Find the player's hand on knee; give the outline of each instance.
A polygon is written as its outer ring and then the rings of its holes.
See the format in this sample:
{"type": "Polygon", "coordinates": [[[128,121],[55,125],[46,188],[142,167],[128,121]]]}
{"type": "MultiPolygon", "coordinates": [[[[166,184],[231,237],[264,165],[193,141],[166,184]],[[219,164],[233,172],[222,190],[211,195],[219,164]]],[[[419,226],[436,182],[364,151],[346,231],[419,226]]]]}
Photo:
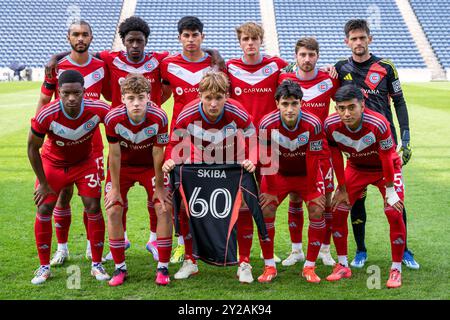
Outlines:
{"type": "Polygon", "coordinates": [[[171,195],[167,189],[163,188],[155,188],[155,190],[152,201],[156,204],[160,204],[161,206],[161,208],[164,213],[167,212],[167,204],[170,204],[171,202],[171,195]]]}
{"type": "Polygon", "coordinates": [[[316,205],[322,209],[324,210],[325,209],[326,199],[324,195],[322,193],[321,195],[307,202],[307,205],[316,205]]]}
{"type": "Polygon", "coordinates": [[[342,189],[338,187],[336,190],[332,199],[331,205],[332,211],[335,211],[340,204],[344,204],[350,207],[350,203],[349,199],[348,194],[345,189],[342,189]]]}
{"type": "Polygon", "coordinates": [[[165,161],[162,167],[162,171],[165,173],[168,173],[172,171],[175,167],[175,163],[172,159],[168,159],[170,160],[165,161]]]}
{"type": "Polygon", "coordinates": [[[43,204],[44,200],[46,199],[48,195],[52,194],[56,194],[53,190],[48,184],[44,184],[40,183],[34,192],[34,201],[35,203],[38,207],[43,204]]]}
{"type": "Polygon", "coordinates": [[[393,186],[389,187],[386,187],[386,194],[385,198],[386,204],[392,207],[396,210],[400,212],[404,211],[403,210],[403,202],[398,195],[393,186]]]}
{"type": "Polygon", "coordinates": [[[121,196],[120,191],[113,188],[106,194],[104,199],[105,203],[105,209],[107,210],[111,208],[116,205],[120,205],[123,206],[123,201],[121,196]]]}
{"type": "Polygon", "coordinates": [[[243,161],[242,165],[245,170],[251,173],[255,172],[256,168],[256,167],[253,163],[253,162],[247,159],[243,161]]]}
{"type": "Polygon", "coordinates": [[[268,206],[271,204],[275,204],[277,205],[279,204],[278,197],[274,195],[272,195],[265,193],[263,193],[259,195],[259,200],[262,211],[263,210],[268,206]]]}

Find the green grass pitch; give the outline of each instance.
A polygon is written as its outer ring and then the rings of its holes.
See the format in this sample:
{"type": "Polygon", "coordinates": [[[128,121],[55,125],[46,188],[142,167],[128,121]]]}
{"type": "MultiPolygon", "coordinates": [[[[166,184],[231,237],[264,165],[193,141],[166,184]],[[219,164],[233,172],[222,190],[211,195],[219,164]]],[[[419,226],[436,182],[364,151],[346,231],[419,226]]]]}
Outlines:
{"type": "MultiPolygon", "coordinates": [[[[450,299],[449,283],[450,222],[449,218],[450,192],[450,83],[403,84],[409,110],[413,152],[412,161],[403,169],[406,188],[406,206],[408,210],[408,242],[422,268],[416,272],[403,267],[403,285],[401,289],[389,290],[385,288],[390,264],[390,251],[387,221],[382,210],[382,200],[375,188],[370,188],[367,203],[368,219],[366,237],[369,259],[365,269],[354,270],[352,279],[331,283],[323,281],[318,285],[309,284],[299,276],[300,266],[287,267],[279,266],[279,277],[271,284],[262,285],[256,281],[250,285],[241,285],[235,277],[236,267],[223,268],[209,266],[199,261],[200,274],[192,279],[171,282],[168,287],[158,287],[153,283],[156,264],[145,249],[149,233],[149,226],[144,189],[139,187],[132,189],[129,196],[128,233],[132,246],[127,252],[129,279],[122,287],[111,288],[104,282],[98,282],[90,276],[90,263],[83,258],[86,244],[83,225],[81,201],[75,196],[72,202],[73,216],[69,239],[71,259],[65,266],[53,269],[54,277],[41,286],[34,286],[30,282],[38,263],[33,231],[35,212],[32,196],[35,177],[27,159],[26,144],[31,117],[34,113],[39,94],[40,83],[0,83],[0,86],[0,230],[0,299],[265,299],[269,300],[306,299],[450,299]],[[373,281],[367,269],[371,265],[380,269],[380,289],[369,289],[367,283],[373,281]],[[73,270],[81,270],[80,289],[71,289],[73,270]]],[[[291,248],[287,224],[287,202],[278,209],[275,250],[284,259],[291,248]]],[[[253,273],[255,278],[261,273],[263,266],[258,241],[254,241],[252,256],[253,273]]],[[[332,270],[318,262],[318,275],[324,279],[332,270]]],[[[351,230],[349,236],[349,259],[353,258],[355,246],[351,230]]],[[[175,273],[180,265],[170,265],[171,275],[175,273]]],[[[113,264],[107,263],[107,270],[112,274],[113,264]]],[[[303,241],[306,241],[307,230],[305,225],[303,241]]],[[[54,235],[52,253],[56,247],[56,240],[54,235]]],[[[333,257],[337,256],[332,245],[333,257]]]]}

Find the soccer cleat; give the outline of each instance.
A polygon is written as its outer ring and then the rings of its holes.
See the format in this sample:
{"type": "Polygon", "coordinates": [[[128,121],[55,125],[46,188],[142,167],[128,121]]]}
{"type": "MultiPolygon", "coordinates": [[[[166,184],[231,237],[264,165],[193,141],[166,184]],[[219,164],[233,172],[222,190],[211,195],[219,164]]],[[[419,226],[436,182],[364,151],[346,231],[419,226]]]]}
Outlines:
{"type": "MultiPolygon", "coordinates": [[[[102,258],[102,262],[110,261],[113,260],[112,254],[111,251],[104,257],[106,258],[102,258]],[[103,261],[104,260],[106,261],[103,261]]],[[[129,249],[131,246],[131,244],[129,240],[126,240],[125,243],[125,250],[129,249]]]]}
{"type": "Polygon", "coordinates": [[[251,283],[254,281],[252,273],[252,267],[249,263],[243,262],[239,265],[237,273],[237,275],[238,278],[241,283],[251,283]]]}
{"type": "Polygon", "coordinates": [[[277,271],[276,267],[272,266],[267,266],[267,264],[264,268],[264,270],[263,274],[258,277],[258,281],[261,283],[268,283],[272,281],[277,275],[277,271]]]}
{"type": "Polygon", "coordinates": [[[91,275],[97,279],[95,280],[101,281],[105,281],[110,279],[110,277],[107,273],[102,264],[103,263],[98,263],[91,267],[91,275]]]}
{"type": "Polygon", "coordinates": [[[159,261],[159,256],[157,246],[157,241],[150,242],[150,240],[146,245],[147,252],[148,250],[153,256],[154,261],[159,261]]]}
{"type": "MultiPolygon", "coordinates": [[[[276,263],[280,263],[281,261],[281,260],[274,252],[273,258],[275,262],[276,263]]],[[[262,251],[261,250],[260,257],[261,259],[265,259],[264,258],[262,251]]]]}
{"type": "Polygon", "coordinates": [[[396,269],[392,269],[390,272],[389,278],[386,285],[388,289],[389,288],[397,288],[401,286],[401,273],[400,271],[396,269]]]}
{"type": "Polygon", "coordinates": [[[198,272],[198,268],[197,264],[193,263],[194,262],[190,259],[188,259],[183,261],[183,265],[182,266],[174,276],[174,278],[178,280],[181,279],[186,279],[192,275],[196,275],[198,272]]]}
{"type": "Polygon", "coordinates": [[[69,254],[68,250],[57,250],[54,255],[50,262],[50,265],[53,266],[59,266],[63,265],[66,260],[69,260],[69,254]]]}
{"type": "Polygon", "coordinates": [[[185,245],[176,245],[178,246],[174,249],[174,253],[170,259],[170,263],[174,264],[183,262],[184,260],[185,249],[185,245]]]}
{"type": "Polygon", "coordinates": [[[36,285],[44,283],[48,278],[52,275],[49,267],[44,266],[40,266],[35,272],[34,274],[35,274],[34,278],[31,281],[32,284],[36,285]]]}
{"type": "Polygon", "coordinates": [[[329,266],[334,266],[336,263],[334,259],[332,258],[329,247],[328,249],[323,249],[321,248],[319,252],[318,259],[321,259],[324,265],[329,266]]]}
{"type": "Polygon", "coordinates": [[[352,274],[351,271],[352,270],[348,267],[346,267],[338,263],[335,266],[332,273],[325,279],[328,281],[337,281],[343,278],[350,278],[352,274]]]}
{"type": "Polygon", "coordinates": [[[355,257],[351,263],[350,265],[355,268],[363,268],[365,263],[367,260],[367,252],[361,251],[357,251],[355,257]]]}
{"type": "Polygon", "coordinates": [[[313,283],[319,283],[321,280],[317,275],[315,272],[315,266],[311,266],[309,267],[304,267],[302,273],[302,275],[308,282],[313,283]]]}
{"type": "Polygon", "coordinates": [[[113,273],[111,280],[107,283],[111,286],[118,286],[123,284],[128,275],[127,270],[125,270],[118,268],[113,273]]]}
{"type": "Polygon", "coordinates": [[[156,284],[164,286],[169,284],[170,280],[170,278],[168,268],[164,267],[162,267],[157,269],[156,277],[155,282],[156,284]]]}
{"type": "Polygon", "coordinates": [[[407,267],[411,269],[418,270],[420,267],[420,265],[416,262],[414,258],[414,254],[411,251],[407,250],[404,253],[402,261],[407,267]]]}
{"type": "Polygon", "coordinates": [[[290,266],[294,265],[298,262],[303,261],[305,260],[305,256],[302,250],[301,249],[299,250],[293,250],[290,254],[286,259],[282,261],[282,265],[285,266],[290,266]]]}

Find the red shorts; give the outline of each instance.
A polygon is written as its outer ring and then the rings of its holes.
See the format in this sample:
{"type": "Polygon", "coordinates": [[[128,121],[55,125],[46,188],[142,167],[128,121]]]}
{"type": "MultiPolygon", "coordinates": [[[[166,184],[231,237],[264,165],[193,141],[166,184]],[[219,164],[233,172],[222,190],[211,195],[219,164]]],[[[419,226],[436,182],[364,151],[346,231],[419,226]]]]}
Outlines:
{"type": "Polygon", "coordinates": [[[320,159],[320,170],[322,175],[323,191],[325,193],[330,193],[334,191],[334,172],[331,160],[331,158],[323,158],[325,159],[320,159]]]}
{"type": "MultiPolygon", "coordinates": [[[[261,193],[265,193],[277,196],[279,205],[284,200],[289,193],[295,193],[299,195],[301,199],[307,199],[313,197],[308,192],[307,186],[308,184],[306,176],[285,176],[277,174],[273,175],[267,175],[262,177],[261,186],[261,193]]],[[[323,193],[320,186],[320,182],[324,183],[321,179],[321,175],[318,175],[319,182],[317,187],[318,193],[323,193]]]]}
{"type": "Polygon", "coordinates": [[[98,174],[101,181],[103,181],[105,178],[103,159],[103,150],[104,148],[102,138],[99,127],[98,126],[94,133],[92,140],[92,153],[97,165],[98,170],[98,174]]]}
{"type": "MultiPolygon", "coordinates": [[[[98,172],[95,160],[91,158],[79,164],[69,167],[59,167],[53,166],[49,160],[42,158],[43,167],[47,181],[50,187],[55,191],[56,195],[52,194],[46,197],[43,203],[51,203],[56,201],[61,190],[66,187],[70,186],[74,184],[77,186],[79,196],[95,198],[101,198],[101,183],[98,177],[98,172]]],[[[35,188],[38,186],[39,182],[36,178],[35,188]]]]}
{"type": "MultiPolygon", "coordinates": [[[[353,205],[357,199],[359,199],[368,185],[373,185],[377,187],[380,191],[384,200],[386,191],[385,186],[385,182],[382,170],[376,171],[370,171],[360,170],[354,167],[348,166],[345,170],[346,186],[349,197],[350,204],[353,205]]],[[[402,179],[401,161],[396,161],[394,165],[394,187],[399,197],[403,201],[404,199],[404,187],[402,179]]]]}

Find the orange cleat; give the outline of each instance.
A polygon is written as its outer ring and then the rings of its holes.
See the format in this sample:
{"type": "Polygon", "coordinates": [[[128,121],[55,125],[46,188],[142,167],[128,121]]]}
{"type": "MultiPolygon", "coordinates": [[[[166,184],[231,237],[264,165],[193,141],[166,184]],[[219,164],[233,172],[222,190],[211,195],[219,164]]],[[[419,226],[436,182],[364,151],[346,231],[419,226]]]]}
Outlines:
{"type": "Polygon", "coordinates": [[[343,278],[350,278],[352,274],[351,271],[352,270],[348,267],[346,267],[341,264],[337,263],[334,267],[333,272],[325,279],[328,281],[337,281],[343,278]]]}
{"type": "Polygon", "coordinates": [[[387,285],[387,288],[397,288],[401,286],[402,285],[401,280],[401,273],[400,271],[396,269],[392,269],[390,272],[389,278],[386,285],[387,285]]]}
{"type": "Polygon", "coordinates": [[[265,266],[264,271],[262,275],[258,277],[258,281],[261,283],[268,283],[272,281],[277,275],[277,271],[276,267],[270,266],[265,266]]]}
{"type": "Polygon", "coordinates": [[[304,267],[302,273],[302,275],[308,282],[313,283],[319,283],[321,280],[317,275],[315,272],[315,266],[310,266],[312,267],[304,267]]]}

